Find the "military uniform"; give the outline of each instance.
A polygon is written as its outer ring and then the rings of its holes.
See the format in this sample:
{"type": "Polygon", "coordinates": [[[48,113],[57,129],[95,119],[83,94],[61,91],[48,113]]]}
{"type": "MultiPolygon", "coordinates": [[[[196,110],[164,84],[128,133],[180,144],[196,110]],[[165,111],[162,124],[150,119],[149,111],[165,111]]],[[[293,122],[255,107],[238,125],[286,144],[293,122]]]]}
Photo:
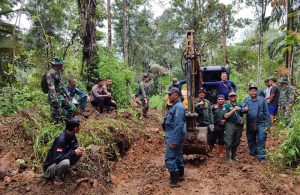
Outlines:
{"type": "Polygon", "coordinates": [[[224,105],[220,105],[216,104],[214,105],[213,106],[213,110],[212,108],[214,119],[214,131],[213,131],[211,136],[209,140],[208,139],[208,144],[211,145],[212,145],[216,144],[216,140],[218,140],[218,145],[224,146],[224,139],[225,123],[222,123],[222,120],[224,120],[224,112],[225,108],[224,105]]]}
{"type": "Polygon", "coordinates": [[[204,104],[201,105],[198,99],[197,99],[195,103],[195,110],[198,115],[197,121],[199,126],[203,127],[207,127],[208,125],[213,124],[213,117],[211,105],[209,101],[205,99],[204,100],[204,104]]]}
{"type": "Polygon", "coordinates": [[[234,104],[231,102],[224,104],[225,109],[224,110],[224,115],[232,110],[235,106],[239,106],[241,109],[237,111],[226,120],[226,130],[224,139],[226,152],[227,160],[231,159],[235,160],[236,158],[237,153],[237,149],[240,143],[240,141],[242,134],[243,128],[243,124],[241,124],[241,120],[238,120],[243,116],[242,109],[241,111],[242,107],[240,104],[234,104]]]}
{"type": "Polygon", "coordinates": [[[48,93],[48,98],[51,108],[52,114],[52,118],[55,122],[59,122],[60,121],[62,116],[64,116],[68,119],[73,118],[71,117],[75,116],[76,111],[76,107],[73,103],[68,100],[66,92],[64,87],[65,87],[62,81],[62,76],[60,72],[53,69],[49,70],[46,76],[47,81],[49,90],[48,93]],[[64,108],[64,110],[61,109],[64,108]]]}
{"type": "Polygon", "coordinates": [[[146,82],[142,81],[143,82],[140,82],[139,86],[138,93],[140,100],[142,103],[142,112],[143,116],[147,116],[148,111],[149,107],[149,99],[150,101],[149,97],[151,90],[151,86],[150,82],[146,82]],[[147,100],[144,99],[147,98],[147,100]]]}
{"type": "Polygon", "coordinates": [[[286,120],[290,119],[290,113],[289,106],[294,102],[294,98],[295,90],[293,86],[289,84],[288,80],[287,78],[283,78],[278,82],[280,83],[284,83],[287,85],[283,85],[279,87],[280,91],[279,106],[280,116],[284,118],[286,120]]]}

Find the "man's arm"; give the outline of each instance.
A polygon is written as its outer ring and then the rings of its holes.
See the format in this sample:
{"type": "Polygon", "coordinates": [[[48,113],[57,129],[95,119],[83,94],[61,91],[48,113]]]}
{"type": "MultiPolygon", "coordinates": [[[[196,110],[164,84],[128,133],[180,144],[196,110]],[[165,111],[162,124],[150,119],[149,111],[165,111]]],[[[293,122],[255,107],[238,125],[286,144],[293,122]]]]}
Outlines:
{"type": "Polygon", "coordinates": [[[56,92],[55,88],[54,79],[52,78],[52,74],[50,73],[49,72],[46,76],[48,86],[49,90],[49,91],[51,102],[58,102],[57,92],[56,92]]]}
{"type": "Polygon", "coordinates": [[[224,117],[225,119],[229,119],[236,111],[240,109],[240,107],[236,106],[230,111],[229,108],[225,107],[224,117]]]}
{"type": "Polygon", "coordinates": [[[108,96],[106,95],[102,95],[98,94],[96,87],[94,86],[92,89],[92,93],[96,98],[100,98],[108,96]]]}
{"type": "Polygon", "coordinates": [[[263,111],[265,119],[266,124],[270,127],[272,124],[269,111],[267,102],[265,99],[263,102],[263,111]]]}
{"type": "Polygon", "coordinates": [[[183,108],[179,107],[177,107],[174,114],[174,121],[175,121],[173,134],[171,142],[171,144],[173,144],[177,145],[181,142],[183,134],[184,125],[185,121],[184,123],[185,112],[183,108]]]}
{"type": "Polygon", "coordinates": [[[203,82],[204,85],[209,86],[218,86],[219,85],[219,81],[214,81],[216,82],[203,82]]]}
{"type": "Polygon", "coordinates": [[[214,124],[214,118],[212,110],[212,106],[208,101],[209,107],[209,114],[210,124],[214,124]]]}
{"type": "Polygon", "coordinates": [[[140,87],[142,94],[143,98],[147,98],[147,93],[146,95],[145,87],[143,83],[140,83],[140,87]]]}
{"type": "Polygon", "coordinates": [[[66,153],[67,148],[65,143],[61,142],[59,142],[54,146],[53,151],[54,149],[53,158],[54,158],[53,161],[54,163],[58,163],[63,160],[66,159],[70,159],[76,156],[75,149],[70,150],[67,152],[66,153]]]}
{"type": "Polygon", "coordinates": [[[179,81],[180,85],[186,84],[187,80],[186,82],[186,79],[179,81]]]}
{"type": "Polygon", "coordinates": [[[82,97],[86,97],[87,95],[82,91],[76,87],[75,89],[75,93],[81,97],[82,99],[82,97]]]}
{"type": "Polygon", "coordinates": [[[237,88],[235,84],[231,81],[232,87],[235,93],[237,90],[237,88]]]}
{"type": "Polygon", "coordinates": [[[270,101],[271,102],[272,102],[274,98],[276,91],[277,88],[273,87],[272,86],[270,93],[270,99],[269,97],[270,101]]]}

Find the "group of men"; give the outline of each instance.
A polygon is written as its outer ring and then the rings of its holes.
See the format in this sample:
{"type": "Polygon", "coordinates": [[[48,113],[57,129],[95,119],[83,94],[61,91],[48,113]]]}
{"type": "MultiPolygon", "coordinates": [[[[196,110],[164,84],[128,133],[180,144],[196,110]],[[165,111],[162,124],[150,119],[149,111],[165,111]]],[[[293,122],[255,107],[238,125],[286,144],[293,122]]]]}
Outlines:
{"type": "Polygon", "coordinates": [[[86,115],[86,106],[88,101],[101,113],[103,112],[103,108],[109,108],[111,107],[115,109],[117,108],[116,102],[112,100],[110,88],[112,84],[112,80],[107,78],[106,82],[99,78],[96,84],[92,89],[90,96],[89,96],[77,87],[77,81],[73,78],[68,78],[68,85],[66,86],[63,81],[63,76],[62,74],[64,62],[61,58],[55,57],[51,63],[52,67],[47,73],[45,78],[47,83],[48,98],[51,108],[52,113],[51,115],[54,122],[58,123],[62,120],[68,120],[72,118],[76,115],[77,111],[77,105],[80,106],[80,112],[84,115],[86,115]],[[77,94],[78,98],[75,98],[77,94]]]}
{"type": "MultiPolygon", "coordinates": [[[[244,124],[246,124],[246,132],[249,154],[256,157],[261,162],[266,162],[266,156],[265,145],[267,137],[267,130],[272,124],[271,117],[275,116],[279,107],[286,117],[289,110],[289,106],[292,101],[291,94],[292,87],[288,83],[287,79],[283,78],[279,81],[281,88],[279,89],[274,78],[266,80],[266,85],[268,81],[271,85],[267,85],[266,93],[262,93],[255,84],[250,84],[248,88],[248,97],[244,99],[241,105],[237,101],[236,87],[233,82],[227,79],[227,75],[225,72],[221,74],[221,81],[213,82],[206,82],[202,83],[204,87],[200,88],[198,92],[198,96],[195,102],[195,110],[198,115],[197,122],[197,126],[208,127],[208,154],[212,155],[213,148],[217,143],[219,154],[221,158],[226,157],[227,162],[237,161],[237,151],[241,138],[244,124]],[[218,87],[219,93],[216,104],[212,105],[205,97],[207,93],[205,86],[213,85],[218,87]],[[246,115],[246,121],[244,121],[243,115],[246,115]]],[[[185,120],[185,111],[181,99],[181,90],[171,85],[168,92],[168,96],[169,100],[172,105],[167,113],[164,121],[164,125],[166,133],[166,151],[165,158],[166,166],[170,172],[171,186],[177,186],[178,181],[182,178],[184,173],[183,158],[183,141],[186,133],[185,120]]]]}

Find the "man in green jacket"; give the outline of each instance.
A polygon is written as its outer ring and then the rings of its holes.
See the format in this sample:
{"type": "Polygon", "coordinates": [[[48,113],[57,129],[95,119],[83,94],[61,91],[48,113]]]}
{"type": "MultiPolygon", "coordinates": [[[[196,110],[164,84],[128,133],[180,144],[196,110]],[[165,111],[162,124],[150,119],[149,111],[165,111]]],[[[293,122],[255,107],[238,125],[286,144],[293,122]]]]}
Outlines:
{"type": "Polygon", "coordinates": [[[226,118],[226,131],[224,139],[226,152],[226,157],[227,161],[231,162],[232,160],[236,161],[237,159],[237,149],[240,143],[241,135],[242,137],[243,125],[243,117],[242,119],[243,113],[242,107],[241,105],[237,103],[237,96],[235,92],[230,92],[228,96],[230,101],[229,102],[225,104],[224,115],[225,120],[226,118]]]}

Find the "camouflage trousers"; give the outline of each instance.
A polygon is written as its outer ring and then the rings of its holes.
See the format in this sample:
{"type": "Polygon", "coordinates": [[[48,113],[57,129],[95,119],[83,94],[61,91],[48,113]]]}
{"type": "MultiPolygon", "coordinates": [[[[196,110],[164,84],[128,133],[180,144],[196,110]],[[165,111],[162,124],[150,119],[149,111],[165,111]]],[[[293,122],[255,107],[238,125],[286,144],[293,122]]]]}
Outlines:
{"type": "Polygon", "coordinates": [[[58,97],[58,101],[56,102],[50,102],[51,110],[51,116],[53,121],[55,122],[59,122],[62,120],[68,120],[75,116],[77,109],[75,105],[70,101],[62,95],[59,95],[58,97]]]}
{"type": "Polygon", "coordinates": [[[280,104],[279,102],[279,107],[280,117],[284,118],[285,119],[290,119],[290,114],[289,103],[287,102],[281,102],[280,104]]]}

